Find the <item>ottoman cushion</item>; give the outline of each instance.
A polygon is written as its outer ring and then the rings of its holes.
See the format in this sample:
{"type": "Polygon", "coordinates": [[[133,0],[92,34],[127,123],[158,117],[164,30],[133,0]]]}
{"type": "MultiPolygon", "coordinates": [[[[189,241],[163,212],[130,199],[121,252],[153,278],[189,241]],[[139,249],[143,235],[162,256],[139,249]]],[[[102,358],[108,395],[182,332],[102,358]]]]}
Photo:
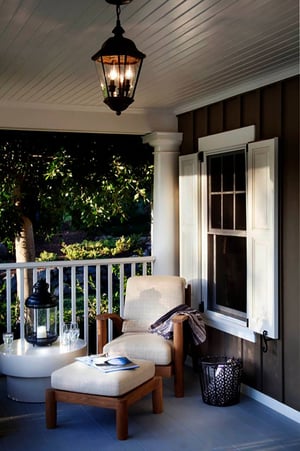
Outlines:
{"type": "Polygon", "coordinates": [[[132,390],[155,376],[155,365],[152,361],[140,360],[135,359],[135,363],[140,367],[130,370],[125,370],[108,373],[103,373],[99,369],[88,366],[83,363],[78,361],[54,371],[51,375],[51,386],[55,389],[67,391],[115,397],[120,396],[132,390]]]}

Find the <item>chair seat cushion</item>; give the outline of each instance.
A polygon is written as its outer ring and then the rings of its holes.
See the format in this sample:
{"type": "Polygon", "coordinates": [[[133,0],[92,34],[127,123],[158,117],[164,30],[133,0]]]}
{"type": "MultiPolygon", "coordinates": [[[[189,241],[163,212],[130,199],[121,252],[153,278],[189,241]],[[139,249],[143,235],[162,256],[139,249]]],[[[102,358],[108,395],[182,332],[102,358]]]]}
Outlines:
{"type": "Polygon", "coordinates": [[[155,373],[155,367],[153,362],[139,359],[134,360],[140,366],[132,370],[126,370],[108,373],[104,373],[100,370],[89,366],[83,363],[78,361],[63,367],[55,371],[51,375],[51,384],[52,388],[66,391],[106,396],[111,396],[115,397],[120,396],[132,390],[153,377],[155,373]]]}
{"type": "Polygon", "coordinates": [[[171,364],[173,348],[171,340],[167,340],[158,335],[147,332],[141,333],[125,333],[105,345],[102,351],[110,355],[115,354],[125,355],[131,359],[135,359],[139,358],[153,361],[157,365],[166,365],[171,364]]]}

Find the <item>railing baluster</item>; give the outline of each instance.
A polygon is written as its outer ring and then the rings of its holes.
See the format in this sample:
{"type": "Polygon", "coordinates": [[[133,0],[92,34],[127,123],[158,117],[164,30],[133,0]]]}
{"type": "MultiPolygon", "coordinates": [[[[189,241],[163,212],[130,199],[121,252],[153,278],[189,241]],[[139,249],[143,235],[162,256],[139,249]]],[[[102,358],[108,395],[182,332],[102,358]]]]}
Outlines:
{"type": "Polygon", "coordinates": [[[147,275],[147,264],[145,261],[142,265],[142,273],[143,275],[147,275]]]}
{"type": "MultiPolygon", "coordinates": [[[[112,266],[110,263],[108,266],[107,276],[108,280],[108,312],[112,312],[113,308],[113,297],[112,270],[112,266]]],[[[113,337],[113,333],[111,321],[109,321],[108,330],[108,336],[109,342],[113,337]]]]}
{"type": "Polygon", "coordinates": [[[121,263],[119,266],[119,306],[120,316],[123,317],[124,311],[124,264],[121,263]]]}
{"type": "Polygon", "coordinates": [[[62,266],[58,267],[58,278],[59,288],[58,292],[59,296],[58,295],[59,311],[59,336],[62,337],[64,318],[64,268],[65,267],[62,266]]]}
{"type": "Polygon", "coordinates": [[[51,279],[50,272],[51,268],[45,268],[46,276],[46,282],[48,283],[49,287],[50,289],[51,287],[51,279]]]}
{"type": "Polygon", "coordinates": [[[73,312],[76,308],[76,266],[72,266],[71,269],[71,312],[73,312]]]}
{"type": "Polygon", "coordinates": [[[99,314],[101,311],[101,265],[96,265],[96,281],[95,279],[96,285],[96,294],[95,292],[96,300],[96,314],[99,314]]]}
{"type": "Polygon", "coordinates": [[[112,312],[113,304],[112,299],[113,291],[112,274],[112,266],[110,263],[108,266],[108,275],[107,273],[108,281],[108,311],[111,312],[112,312]]]}
{"type": "MultiPolygon", "coordinates": [[[[51,268],[47,268],[45,269],[46,273],[46,283],[48,283],[50,292],[51,290],[51,268]]],[[[49,329],[50,321],[50,310],[47,310],[47,329],[49,329]]]]}
{"type": "Polygon", "coordinates": [[[89,336],[88,332],[89,326],[89,304],[88,306],[89,298],[89,292],[88,273],[88,269],[89,269],[88,265],[85,265],[84,268],[83,292],[84,298],[84,338],[88,346],[89,336]]]}
{"type": "Polygon", "coordinates": [[[6,324],[7,332],[11,332],[12,331],[11,316],[11,270],[7,269],[6,272],[6,313],[7,317],[6,324]]]}
{"type": "Polygon", "coordinates": [[[135,263],[131,263],[131,276],[137,275],[136,274],[136,268],[135,263]]]}
{"type": "Polygon", "coordinates": [[[38,274],[38,268],[34,267],[36,268],[33,268],[33,277],[32,275],[33,279],[33,285],[37,282],[38,274]]]}
{"type": "Polygon", "coordinates": [[[24,274],[25,268],[23,267],[19,269],[20,284],[19,288],[20,292],[20,300],[19,298],[20,306],[20,338],[24,340],[25,332],[25,313],[24,309],[25,305],[24,298],[24,274]]]}

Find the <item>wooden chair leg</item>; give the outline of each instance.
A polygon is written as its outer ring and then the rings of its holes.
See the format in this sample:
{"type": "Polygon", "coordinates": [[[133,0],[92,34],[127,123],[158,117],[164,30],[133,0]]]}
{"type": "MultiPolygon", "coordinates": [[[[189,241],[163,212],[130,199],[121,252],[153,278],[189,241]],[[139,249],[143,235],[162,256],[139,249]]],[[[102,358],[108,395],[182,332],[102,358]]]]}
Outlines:
{"type": "Polygon", "coordinates": [[[174,367],[174,387],[175,397],[184,397],[184,368],[183,363],[182,356],[179,352],[178,354],[175,358],[174,367]]]}
{"type": "Polygon", "coordinates": [[[118,404],[116,410],[116,430],[117,438],[120,440],[126,440],[128,436],[128,406],[127,401],[121,400],[118,404]]]}
{"type": "Polygon", "coordinates": [[[184,397],[184,367],[183,338],[183,321],[178,321],[174,319],[173,321],[174,331],[174,387],[175,397],[184,397]]]}
{"type": "Polygon", "coordinates": [[[49,430],[56,427],[57,419],[57,404],[55,396],[55,390],[51,389],[47,389],[46,392],[45,396],[46,412],[46,426],[49,430]]]}
{"type": "Polygon", "coordinates": [[[156,384],[156,388],[152,391],[152,401],[153,413],[158,414],[163,412],[163,389],[162,378],[160,377],[155,377],[156,384]]]}

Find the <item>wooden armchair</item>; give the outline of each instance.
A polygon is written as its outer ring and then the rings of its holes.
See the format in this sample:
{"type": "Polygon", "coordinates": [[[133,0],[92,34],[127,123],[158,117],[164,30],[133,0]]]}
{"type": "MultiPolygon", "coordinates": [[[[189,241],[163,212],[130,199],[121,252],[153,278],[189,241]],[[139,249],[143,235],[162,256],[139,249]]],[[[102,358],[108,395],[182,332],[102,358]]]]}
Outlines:
{"type": "Polygon", "coordinates": [[[128,279],[127,283],[123,319],[118,314],[110,313],[97,315],[97,331],[98,353],[121,354],[133,359],[143,359],[155,361],[156,375],[167,377],[174,376],[174,389],[176,397],[184,397],[184,361],[185,357],[183,323],[188,318],[184,315],[177,315],[172,317],[173,325],[173,339],[166,339],[155,333],[149,332],[149,326],[162,316],[178,305],[185,304],[190,305],[190,286],[186,287],[186,279],[176,276],[133,276],[128,279]],[[108,343],[108,319],[113,320],[114,339],[108,343]]]}

